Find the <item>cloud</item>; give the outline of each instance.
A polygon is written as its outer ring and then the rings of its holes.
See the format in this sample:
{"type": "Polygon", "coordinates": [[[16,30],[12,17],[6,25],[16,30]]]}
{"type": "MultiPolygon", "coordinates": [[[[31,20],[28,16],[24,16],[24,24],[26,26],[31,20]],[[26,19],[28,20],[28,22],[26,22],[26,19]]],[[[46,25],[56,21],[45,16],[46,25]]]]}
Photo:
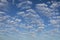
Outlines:
{"type": "Polygon", "coordinates": [[[49,7],[53,8],[56,8],[60,7],[60,2],[53,2],[51,6],[49,7]]]}
{"type": "Polygon", "coordinates": [[[50,20],[50,24],[57,28],[59,28],[60,24],[60,22],[59,24],[60,20],[59,22],[60,19],[58,19],[56,20],[50,20]]]}
{"type": "Polygon", "coordinates": [[[5,14],[5,12],[0,11],[0,15],[3,14],[5,14]]]}
{"type": "Polygon", "coordinates": [[[2,0],[0,3],[0,11],[8,12],[8,6],[9,8],[8,4],[10,4],[6,1],[8,0],[4,1],[6,0],[2,0]]]}
{"type": "MultiPolygon", "coordinates": [[[[50,40],[55,40],[58,39],[59,40],[59,38],[60,37],[59,34],[60,34],[60,32],[59,32],[60,23],[59,22],[60,22],[60,16],[55,16],[59,14],[58,10],[54,10],[56,8],[56,4],[58,6],[59,3],[56,2],[55,4],[53,2],[52,5],[49,8],[48,5],[44,3],[36,4],[36,10],[35,10],[31,8],[31,4],[33,3],[29,1],[26,2],[26,1],[24,1],[18,4],[17,5],[18,8],[21,8],[23,10],[23,9],[28,9],[24,11],[19,11],[17,12],[17,15],[12,17],[11,15],[8,15],[5,12],[0,11],[0,37],[4,38],[2,40],[49,40],[50,39],[50,40]],[[44,23],[43,19],[41,17],[38,13],[41,13],[43,16],[45,16],[50,19],[49,20],[48,19],[49,23],[47,23],[47,25],[45,25],[45,23],[44,23]],[[56,27],[57,28],[51,29],[51,30],[44,30],[45,29],[45,27],[49,26],[48,27],[51,27],[52,26],[52,27],[56,27]],[[25,4],[27,4],[26,6],[25,4]],[[48,25],[48,24],[50,24],[50,25],[48,25]],[[37,10],[37,11],[36,11],[37,10]],[[56,38],[56,39],[55,38],[56,38]]],[[[2,3],[0,3],[1,6],[0,7],[4,7],[4,8],[7,8],[5,7],[6,5],[2,3]]]]}
{"type": "Polygon", "coordinates": [[[51,20],[49,21],[53,24],[57,24],[57,21],[55,20],[51,20]]]}
{"type": "Polygon", "coordinates": [[[24,1],[22,2],[17,4],[17,8],[19,8],[21,10],[30,9],[32,4],[32,2],[28,1],[24,1]]]}
{"type": "Polygon", "coordinates": [[[1,0],[1,2],[7,2],[7,0],[1,0]]]}
{"type": "Polygon", "coordinates": [[[5,20],[9,17],[8,16],[7,17],[5,12],[0,12],[0,22],[5,20]]]}
{"type": "MultiPolygon", "coordinates": [[[[22,16],[24,18],[25,21],[24,21],[26,26],[22,26],[23,27],[25,28],[25,27],[29,29],[30,27],[32,30],[34,29],[35,25],[38,29],[37,30],[39,29],[38,27],[41,27],[42,30],[42,27],[46,26],[44,24],[42,20],[38,14],[36,13],[36,11],[32,9],[28,9],[28,10],[26,10],[26,12],[23,11],[22,12],[19,12],[17,13],[19,16],[22,16]],[[33,28],[33,29],[32,29],[33,28]]],[[[21,25],[20,26],[21,26],[21,25]]]]}
{"type": "Polygon", "coordinates": [[[45,15],[47,17],[51,18],[54,17],[54,16],[59,15],[59,12],[58,9],[57,9],[59,7],[59,3],[58,2],[55,2],[55,3],[53,2],[49,8],[47,4],[45,4],[44,3],[42,4],[40,3],[40,4],[36,4],[36,10],[37,10],[37,12],[39,12],[39,14],[42,14],[45,15]],[[57,5],[55,6],[55,5],[57,5]],[[56,7],[57,6],[57,8],[56,7]],[[54,7],[52,8],[52,7],[54,7]],[[55,3],[56,3],[56,4],[55,3]],[[54,5],[55,4],[55,5],[54,5]]]}

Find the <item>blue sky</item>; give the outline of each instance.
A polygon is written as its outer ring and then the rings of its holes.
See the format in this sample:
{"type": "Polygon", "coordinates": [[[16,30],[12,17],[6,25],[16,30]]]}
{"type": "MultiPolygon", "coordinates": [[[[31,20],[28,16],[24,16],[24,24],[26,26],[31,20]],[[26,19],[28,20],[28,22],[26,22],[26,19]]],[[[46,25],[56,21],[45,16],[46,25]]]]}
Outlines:
{"type": "Polygon", "coordinates": [[[60,40],[60,0],[0,0],[0,40],[60,40]]]}

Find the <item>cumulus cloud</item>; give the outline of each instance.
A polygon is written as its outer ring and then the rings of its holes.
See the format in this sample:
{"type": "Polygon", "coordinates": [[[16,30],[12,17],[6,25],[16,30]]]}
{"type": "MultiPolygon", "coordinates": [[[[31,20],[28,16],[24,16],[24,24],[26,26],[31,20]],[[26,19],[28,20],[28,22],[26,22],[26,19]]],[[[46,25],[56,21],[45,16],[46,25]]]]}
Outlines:
{"type": "MultiPolygon", "coordinates": [[[[5,12],[0,11],[0,34],[1,34],[0,37],[3,37],[1,38],[3,40],[10,40],[11,39],[11,40],[49,40],[50,39],[50,40],[55,40],[58,39],[59,40],[59,38],[57,38],[57,37],[60,37],[58,34],[60,34],[59,29],[58,28],[60,28],[60,23],[59,22],[60,22],[60,16],[58,16],[59,12],[58,12],[58,9],[57,10],[53,10],[56,9],[56,7],[58,7],[59,6],[59,3],[56,2],[55,3],[52,3],[52,5],[49,8],[48,5],[44,3],[36,4],[35,8],[36,7],[35,10],[31,8],[31,4],[33,3],[29,1],[23,1],[23,2],[19,3],[17,5],[18,8],[21,8],[22,10],[27,9],[27,10],[24,11],[20,11],[20,10],[17,12],[17,15],[12,17],[11,15],[8,15],[5,12]],[[39,15],[40,13],[44,16],[46,16],[47,18],[49,18],[48,22],[49,21],[49,24],[47,23],[47,25],[45,25],[44,20],[41,18],[41,15],[39,15]],[[51,30],[48,30],[46,31],[45,27],[47,27],[47,26],[50,27],[51,25],[52,27],[57,27],[53,29],[53,30],[51,29],[51,30]],[[25,5],[25,4],[27,4],[25,5]],[[58,36],[56,37],[56,36],[58,36]],[[37,11],[36,10],[37,10],[37,11]],[[39,14],[38,14],[39,13],[39,14]],[[2,38],[3,38],[3,39],[2,38]],[[55,38],[56,38],[56,39],[55,38]]],[[[3,7],[5,8],[6,5],[2,3],[0,3],[0,8],[3,7]]],[[[6,2],[6,0],[4,2],[6,2]]],[[[3,1],[3,0],[2,0],[3,1]]],[[[48,28],[47,28],[48,29],[48,28]]]]}
{"type": "Polygon", "coordinates": [[[17,7],[21,9],[19,10],[30,9],[31,8],[32,2],[28,1],[24,1],[22,2],[17,4],[17,7]]]}
{"type": "Polygon", "coordinates": [[[26,24],[29,29],[29,26],[27,25],[31,25],[32,27],[39,26],[37,27],[42,27],[46,26],[42,24],[44,24],[42,20],[41,18],[40,20],[40,16],[37,14],[36,13],[33,9],[30,9],[26,10],[26,12],[18,12],[17,14],[20,16],[22,16],[27,24],[26,24]],[[38,20],[37,21],[37,19],[38,19],[38,20]]]}
{"type": "Polygon", "coordinates": [[[48,5],[43,3],[43,4],[36,4],[36,8],[38,10],[38,12],[50,18],[52,18],[53,16],[55,16],[55,15],[59,15],[58,9],[57,9],[59,7],[59,3],[57,1],[56,4],[53,2],[50,9],[50,7],[49,8],[48,5]],[[57,8],[55,7],[58,6],[57,8]],[[57,5],[55,6],[55,5],[57,5]],[[55,5],[54,5],[55,4],[55,5]],[[53,7],[53,8],[52,7],[53,7]]]}
{"type": "Polygon", "coordinates": [[[49,7],[53,8],[56,8],[60,7],[60,2],[53,2],[51,6],[49,7]]]}

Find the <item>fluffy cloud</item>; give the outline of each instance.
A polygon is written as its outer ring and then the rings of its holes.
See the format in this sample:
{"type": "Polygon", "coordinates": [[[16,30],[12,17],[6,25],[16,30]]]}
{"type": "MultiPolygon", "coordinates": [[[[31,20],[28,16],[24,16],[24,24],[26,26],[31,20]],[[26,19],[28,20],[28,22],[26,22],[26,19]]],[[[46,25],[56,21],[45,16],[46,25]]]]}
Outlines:
{"type": "MultiPolygon", "coordinates": [[[[18,15],[23,17],[26,23],[29,25],[32,25],[33,28],[35,24],[37,26],[40,27],[42,26],[43,27],[45,26],[42,24],[44,24],[42,20],[41,18],[40,20],[40,16],[37,14],[36,13],[33,9],[28,9],[30,10],[26,10],[26,12],[19,12],[17,13],[18,15]],[[38,20],[37,21],[37,19],[38,19],[38,20]]],[[[29,27],[30,26],[28,26],[28,27],[29,27]]]]}
{"type": "Polygon", "coordinates": [[[60,2],[53,2],[53,4],[49,7],[53,8],[57,8],[60,7],[60,2]]]}
{"type": "MultiPolygon", "coordinates": [[[[17,7],[22,9],[22,11],[19,10],[17,13],[17,15],[12,17],[11,15],[7,15],[7,13],[0,11],[0,35],[1,33],[0,38],[2,40],[11,40],[9,39],[14,40],[50,40],[48,39],[53,40],[54,40],[58,39],[58,40],[60,39],[56,37],[60,37],[58,34],[60,34],[59,30],[60,26],[60,22],[59,24],[60,20],[60,16],[58,16],[59,14],[58,9],[55,8],[57,8],[59,7],[59,3],[58,2],[52,3],[52,4],[49,8],[48,5],[44,3],[36,4],[35,8],[36,6],[35,10],[31,8],[31,6],[32,2],[28,1],[24,1],[22,2],[17,4],[17,7]],[[48,20],[48,18],[50,19],[48,21],[50,22],[46,24],[48,25],[45,25],[44,20],[41,18],[41,15],[38,14],[42,14],[42,16],[45,16],[46,16],[48,20]],[[46,31],[45,27],[47,27],[47,26],[50,27],[50,26],[55,27],[56,27],[56,28],[49,30],[46,31]],[[24,11],[23,12],[24,9],[28,9],[24,11]],[[55,10],[53,9],[57,9],[55,10]],[[25,6],[25,4],[26,4],[26,5],[25,6]],[[56,5],[57,5],[57,6],[56,7],[56,5]],[[55,38],[56,38],[57,39],[55,39],[55,38]]],[[[0,8],[2,7],[7,8],[5,7],[6,5],[6,4],[0,3],[0,8]]],[[[3,1],[4,0],[2,0],[2,1],[3,1]]],[[[5,2],[6,2],[6,1],[5,0],[5,2]]],[[[48,29],[48,28],[47,28],[47,29],[48,29]]]]}
{"type": "Polygon", "coordinates": [[[17,7],[21,9],[20,10],[28,9],[32,8],[31,7],[32,2],[28,1],[24,1],[22,2],[17,4],[17,7]]]}
{"type": "Polygon", "coordinates": [[[59,15],[58,9],[57,9],[59,7],[59,2],[56,2],[56,4],[53,2],[52,5],[49,8],[48,5],[43,3],[43,4],[36,4],[36,8],[40,14],[42,14],[50,18],[52,18],[53,16],[59,15]],[[56,8],[57,5],[57,8],[56,8]],[[55,4],[55,5],[54,4],[55,4]],[[56,5],[56,6],[55,5],[56,5]],[[52,8],[53,7],[53,8],[52,8]]]}

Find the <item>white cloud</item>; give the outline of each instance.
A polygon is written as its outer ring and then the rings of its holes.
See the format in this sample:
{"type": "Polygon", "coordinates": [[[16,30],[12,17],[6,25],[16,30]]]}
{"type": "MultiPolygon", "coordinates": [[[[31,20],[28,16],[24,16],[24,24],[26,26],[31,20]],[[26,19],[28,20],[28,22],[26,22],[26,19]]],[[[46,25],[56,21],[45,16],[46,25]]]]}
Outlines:
{"type": "Polygon", "coordinates": [[[49,21],[53,24],[57,24],[57,21],[55,20],[51,20],[49,21]]]}
{"type": "Polygon", "coordinates": [[[36,9],[37,9],[39,13],[44,13],[42,14],[49,17],[53,15],[52,14],[51,11],[53,10],[47,7],[49,5],[43,4],[36,4],[36,9]]]}
{"type": "Polygon", "coordinates": [[[0,8],[5,7],[6,7],[6,4],[5,4],[1,2],[0,4],[0,8]]]}
{"type": "MultiPolygon", "coordinates": [[[[14,16],[13,18],[13,17],[6,14],[4,12],[0,12],[0,15],[1,17],[0,17],[0,34],[2,34],[3,33],[4,34],[4,37],[1,38],[5,38],[5,40],[10,40],[11,39],[11,40],[25,40],[26,38],[27,40],[34,40],[35,39],[35,40],[40,40],[41,39],[41,40],[48,40],[53,38],[53,40],[54,40],[54,38],[56,37],[56,32],[57,34],[60,33],[58,29],[60,27],[60,23],[59,23],[60,22],[60,19],[59,18],[60,18],[60,16],[55,16],[55,15],[60,14],[58,12],[55,12],[54,8],[51,9],[51,8],[49,8],[47,6],[49,5],[45,4],[44,3],[42,4],[42,3],[41,4],[38,4],[36,5],[36,8],[38,12],[41,13],[42,11],[43,15],[47,16],[47,17],[51,17],[51,19],[49,21],[50,22],[50,25],[48,25],[48,27],[51,25],[52,26],[52,25],[57,28],[50,31],[48,29],[47,31],[42,30],[45,29],[45,27],[46,25],[44,24],[43,20],[40,17],[37,12],[34,10],[33,9],[29,9],[25,11],[21,11],[17,13],[17,15],[16,15],[17,17],[14,16]],[[40,32],[41,34],[40,36],[38,32],[40,32]],[[1,14],[4,14],[5,16],[2,15],[1,14]],[[20,15],[22,18],[20,19],[20,15]],[[8,37],[5,36],[6,34],[8,37]],[[37,34],[39,35],[37,36],[37,34]],[[54,36],[51,36],[54,35],[54,36]],[[53,17],[55,17],[53,18],[53,17]],[[22,32],[22,31],[24,31],[22,32]],[[56,18],[57,18],[57,19],[56,18]],[[56,19],[56,20],[55,19],[56,19]],[[20,30],[21,29],[21,30],[20,30]],[[41,32],[42,31],[42,32],[41,32]]],[[[23,7],[21,5],[25,4],[26,2],[23,2],[18,4],[19,7],[22,7],[22,8],[26,6],[23,6],[23,7]]],[[[27,1],[27,3],[28,5],[26,7],[28,6],[31,8],[31,7],[29,6],[30,4],[33,4],[30,1],[27,1]]],[[[0,4],[1,6],[0,7],[5,5],[0,4]]],[[[51,5],[52,6],[53,4],[51,5]]],[[[58,34],[57,37],[58,37],[58,34]]],[[[54,6],[54,7],[56,7],[54,6]]],[[[54,4],[55,5],[55,4],[54,4]]],[[[57,39],[58,39],[58,38],[57,39]]]]}
{"type": "Polygon", "coordinates": [[[18,4],[17,5],[18,8],[20,8],[20,10],[28,9],[32,8],[31,7],[32,2],[28,1],[24,1],[18,4]]]}
{"type": "Polygon", "coordinates": [[[54,16],[51,18],[56,19],[60,19],[60,16],[54,16]]]}
{"type": "Polygon", "coordinates": [[[36,4],[36,10],[37,10],[37,12],[39,12],[41,14],[45,15],[46,16],[50,18],[51,18],[57,15],[59,15],[58,9],[57,8],[59,7],[59,3],[57,2],[54,3],[53,1],[52,5],[51,5],[53,8],[50,8],[50,7],[49,8],[47,4],[45,4],[44,3],[42,4],[40,3],[40,4],[36,4]],[[57,8],[56,8],[57,5],[57,8]],[[55,3],[56,3],[56,4],[55,3]],[[55,4],[55,5],[54,4],[55,4]],[[56,6],[55,6],[56,5],[56,6]]]}
{"type": "Polygon", "coordinates": [[[60,24],[60,19],[56,19],[56,20],[51,19],[50,22],[50,24],[54,26],[55,27],[59,28],[60,24]]]}
{"type": "Polygon", "coordinates": [[[44,3],[40,3],[42,4],[37,4],[38,7],[46,7],[49,6],[44,3]]]}
{"type": "Polygon", "coordinates": [[[47,25],[58,29],[60,28],[60,21],[59,17],[55,16],[55,17],[50,19],[49,22],[51,22],[47,25]]]}
{"type": "Polygon", "coordinates": [[[4,2],[0,2],[0,11],[4,11],[7,12],[8,11],[7,7],[8,9],[8,2],[5,2],[5,0],[2,1],[4,2]]]}
{"type": "Polygon", "coordinates": [[[21,22],[21,19],[16,19],[15,21],[17,22],[21,22]]]}
{"type": "Polygon", "coordinates": [[[0,22],[5,20],[10,16],[7,16],[4,12],[0,12],[0,22]],[[4,15],[5,15],[5,16],[4,17],[4,15]]]}
{"type": "Polygon", "coordinates": [[[21,11],[23,12],[18,12],[17,14],[23,17],[29,18],[28,17],[32,18],[33,17],[38,18],[40,16],[37,14],[36,13],[33,9],[29,9],[27,10],[25,11],[27,12],[21,11]]]}
{"type": "Polygon", "coordinates": [[[5,12],[0,11],[0,15],[3,14],[5,14],[5,12]]]}
{"type": "Polygon", "coordinates": [[[53,8],[56,8],[60,6],[60,2],[53,2],[51,6],[49,7],[53,8]]]}
{"type": "Polygon", "coordinates": [[[25,12],[23,10],[22,12],[18,12],[17,15],[22,16],[26,15],[25,14],[25,12]]]}
{"type": "Polygon", "coordinates": [[[19,28],[20,27],[27,29],[30,29],[36,31],[37,30],[38,31],[42,31],[42,28],[43,30],[45,26],[42,20],[38,14],[37,14],[35,10],[31,9],[28,9],[28,11],[27,9],[25,13],[24,11],[16,13],[18,14],[18,15],[23,17],[24,19],[25,24],[24,22],[24,24],[20,24],[19,28]],[[34,26],[35,28],[35,26],[39,28],[35,30],[34,26]],[[41,30],[39,30],[40,27],[41,30]]]}
{"type": "Polygon", "coordinates": [[[1,2],[7,2],[7,0],[1,0],[1,2]]]}

